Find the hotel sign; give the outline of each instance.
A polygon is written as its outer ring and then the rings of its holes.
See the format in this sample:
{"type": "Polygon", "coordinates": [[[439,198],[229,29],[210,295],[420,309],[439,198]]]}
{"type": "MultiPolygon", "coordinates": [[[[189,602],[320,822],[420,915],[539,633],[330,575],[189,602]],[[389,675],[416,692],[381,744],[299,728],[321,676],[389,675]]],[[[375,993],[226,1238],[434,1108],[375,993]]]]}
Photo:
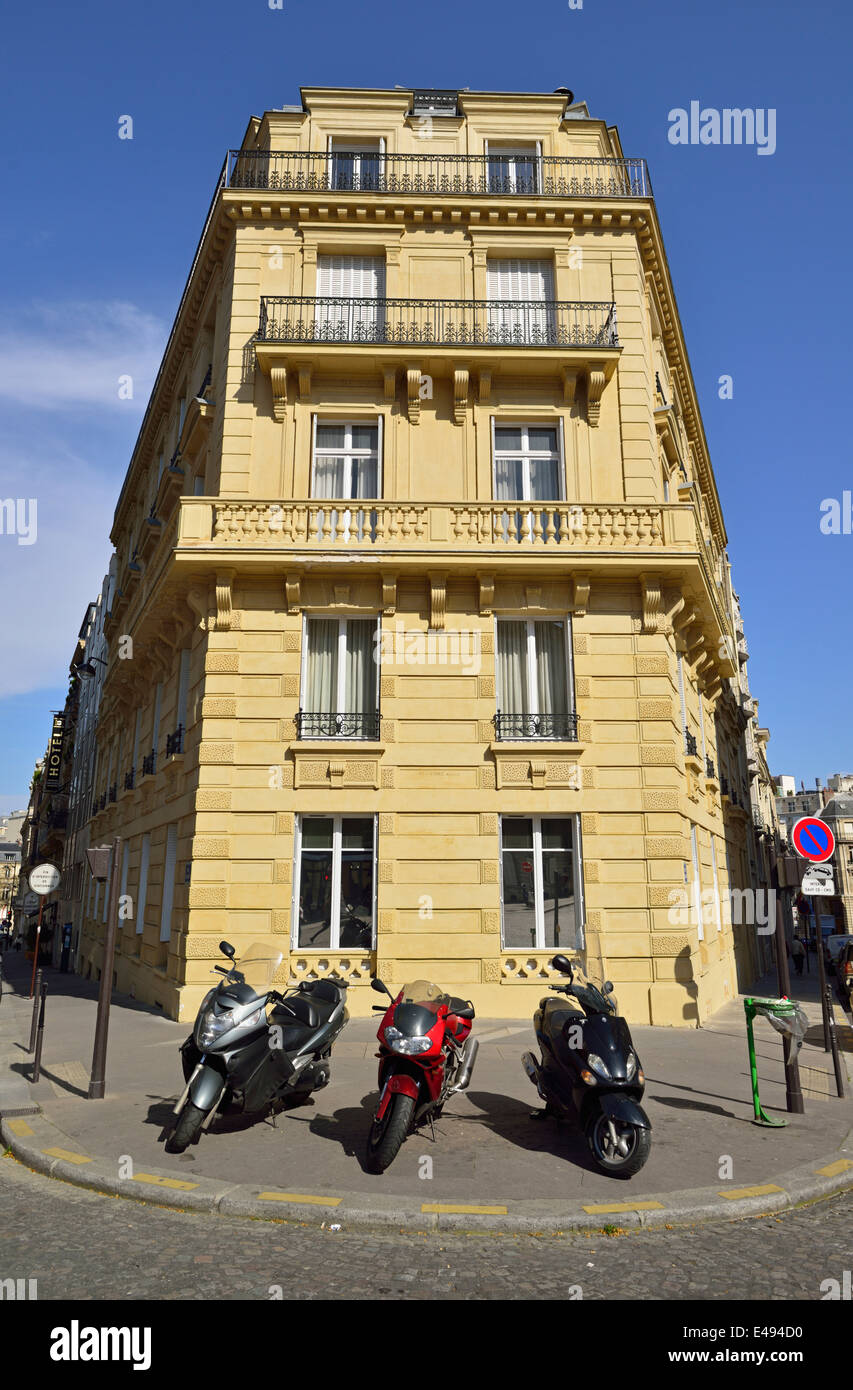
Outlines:
{"type": "Polygon", "coordinates": [[[52,733],[47,753],[45,779],[45,787],[49,790],[56,790],[61,784],[62,757],[65,732],[65,713],[54,714],[52,733]]]}

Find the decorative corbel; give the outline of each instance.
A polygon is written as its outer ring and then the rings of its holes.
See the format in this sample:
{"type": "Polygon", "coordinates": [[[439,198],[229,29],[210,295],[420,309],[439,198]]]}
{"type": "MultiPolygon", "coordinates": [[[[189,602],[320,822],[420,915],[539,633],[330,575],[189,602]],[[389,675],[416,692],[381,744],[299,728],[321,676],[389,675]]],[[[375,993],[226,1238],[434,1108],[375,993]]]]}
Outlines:
{"type": "Polygon", "coordinates": [[[453,417],[455,425],[463,425],[466,418],[469,388],[469,371],[467,367],[458,367],[454,370],[453,377],[454,405],[453,417]]]}
{"type": "Polygon", "coordinates": [[[289,614],[298,614],[301,610],[301,574],[292,571],[285,576],[285,591],[287,610],[289,614]]]}
{"type": "Polygon", "coordinates": [[[207,630],[209,617],[209,597],[207,591],[197,586],[193,586],[186,592],[186,602],[190,609],[196,615],[196,625],[203,630],[207,630]]]}
{"type": "Polygon", "coordinates": [[[420,381],[422,373],[420,365],[408,364],[406,368],[407,410],[409,422],[414,425],[418,424],[420,419],[420,381]]]}
{"type": "Polygon", "coordinates": [[[573,611],[576,616],[581,617],[586,615],[589,597],[591,579],[589,574],[574,574],[573,579],[573,611]]]}
{"type": "Polygon", "coordinates": [[[381,582],[382,588],[382,606],[384,615],[391,616],[396,613],[397,597],[397,581],[398,577],[396,573],[382,574],[381,582]]]}
{"type": "Polygon", "coordinates": [[[232,569],[217,574],[215,578],[216,608],[215,631],[231,631],[233,617],[232,600],[232,586],[236,571],[232,569]]]}
{"type": "Polygon", "coordinates": [[[526,585],[525,589],[526,605],[528,609],[538,609],[542,607],[541,596],[542,592],[540,586],[526,585]]]}
{"type": "Polygon", "coordinates": [[[478,400],[481,404],[489,401],[491,392],[492,378],[492,372],[490,368],[481,368],[478,373],[478,400]]]}
{"type": "Polygon", "coordinates": [[[642,601],[642,613],[643,633],[653,634],[658,632],[663,612],[660,580],[657,576],[649,574],[640,574],[642,601]]]}
{"type": "Polygon", "coordinates": [[[566,405],[571,405],[575,403],[577,388],[577,375],[575,371],[564,366],[561,370],[561,374],[563,390],[563,400],[566,405]]]}
{"type": "Polygon", "coordinates": [[[481,616],[490,616],[493,611],[495,586],[495,578],[493,574],[481,574],[477,575],[479,584],[479,611],[481,616]]]}
{"type": "Polygon", "coordinates": [[[445,626],[447,587],[447,577],[446,572],[430,572],[427,577],[429,584],[430,619],[429,624],[431,630],[443,630],[445,626]]]}
{"type": "Polygon", "coordinates": [[[600,417],[600,406],[606,378],[604,370],[589,368],[586,373],[587,405],[587,416],[588,424],[592,427],[598,426],[600,417]]]}
{"type": "Polygon", "coordinates": [[[275,420],[283,423],[287,417],[287,369],[283,366],[271,366],[270,371],[270,378],[272,390],[272,407],[275,420]]]}

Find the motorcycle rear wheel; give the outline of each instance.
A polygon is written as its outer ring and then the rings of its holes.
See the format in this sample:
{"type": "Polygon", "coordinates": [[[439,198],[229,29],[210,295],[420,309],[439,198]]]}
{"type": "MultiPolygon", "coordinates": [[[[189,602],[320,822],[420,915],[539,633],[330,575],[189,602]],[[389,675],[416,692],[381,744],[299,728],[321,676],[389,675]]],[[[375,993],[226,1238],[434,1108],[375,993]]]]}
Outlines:
{"type": "Polygon", "coordinates": [[[612,1121],[617,1137],[617,1145],[614,1147],[610,1126],[611,1120],[602,1110],[596,1109],[588,1121],[586,1128],[586,1137],[593,1160],[598,1168],[607,1175],[628,1178],[638,1172],[645,1164],[650,1154],[651,1140],[650,1130],[627,1122],[616,1120],[612,1121]]]}
{"type": "Polygon", "coordinates": [[[188,1101],[181,1112],[174,1130],[168,1140],[167,1151],[171,1153],[182,1153],[199,1136],[206,1111],[192,1104],[188,1101]]]}
{"type": "Polygon", "coordinates": [[[367,1166],[370,1172],[381,1173],[387,1169],[399,1151],[410,1129],[416,1101],[410,1096],[398,1093],[393,1096],[382,1119],[378,1121],[374,1120],[368,1137],[367,1154],[367,1166]]]}

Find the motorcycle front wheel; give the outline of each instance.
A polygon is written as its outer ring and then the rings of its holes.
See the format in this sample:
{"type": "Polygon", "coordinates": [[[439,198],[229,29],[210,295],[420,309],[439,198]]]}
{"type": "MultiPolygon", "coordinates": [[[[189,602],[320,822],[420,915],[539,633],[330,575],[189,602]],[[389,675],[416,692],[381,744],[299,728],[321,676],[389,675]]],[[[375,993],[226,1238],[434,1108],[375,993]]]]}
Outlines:
{"type": "Polygon", "coordinates": [[[399,1151],[410,1128],[416,1102],[412,1097],[398,1093],[393,1096],[381,1120],[373,1120],[368,1140],[367,1151],[367,1166],[370,1172],[381,1173],[387,1169],[399,1151]]]}
{"type": "Polygon", "coordinates": [[[167,1151],[171,1153],[181,1153],[199,1136],[206,1111],[192,1104],[187,1102],[182,1110],[175,1127],[167,1143],[167,1151]]]}
{"type": "Polygon", "coordinates": [[[638,1172],[645,1164],[650,1154],[651,1140],[650,1130],[625,1121],[613,1119],[597,1108],[586,1125],[586,1137],[593,1160],[598,1168],[607,1175],[627,1178],[638,1172]]]}

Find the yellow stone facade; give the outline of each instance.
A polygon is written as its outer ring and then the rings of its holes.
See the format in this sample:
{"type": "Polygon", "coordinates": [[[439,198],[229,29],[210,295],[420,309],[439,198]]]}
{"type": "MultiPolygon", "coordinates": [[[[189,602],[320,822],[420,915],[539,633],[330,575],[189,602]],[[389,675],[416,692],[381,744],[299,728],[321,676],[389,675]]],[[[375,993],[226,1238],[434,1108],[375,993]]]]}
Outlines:
{"type": "MultiPolygon", "coordinates": [[[[304,90],[302,105],[253,120],[216,193],[118,505],[112,534],[119,574],[105,627],[111,649],[101,708],[93,844],[122,835],[122,917],[114,971],[117,986],[188,1020],[210,985],[219,942],[275,938],[285,955],[280,980],[336,972],[349,978],[352,1014],[369,1015],[371,971],[394,983],[431,976],[491,1017],[528,1016],[539,998],[554,948],[533,923],[526,946],[508,942],[500,836],[535,826],[535,864],[553,821],[572,825],[564,923],[582,923],[631,1021],[692,1027],[727,1000],[755,964],[754,932],[721,920],[673,925],[673,889],[749,886],[749,813],[721,794],[721,769],[748,788],[725,531],[645,165],[623,159],[617,133],[562,96],[454,93],[453,109],[426,116],[408,91],[304,90]],[[306,622],[358,621],[378,624],[377,726],[368,719],[356,736],[305,737],[306,622]],[[545,737],[526,721],[499,734],[499,624],[514,621],[534,644],[561,625],[569,651],[569,721],[545,737]],[[496,443],[521,430],[555,444],[559,495],[537,509],[496,496],[496,443]],[[295,884],[322,881],[361,883],[360,945],[311,948],[295,884]],[[323,425],[376,441],[376,493],[316,494],[323,425]],[[344,849],[307,851],[318,835],[347,836],[341,817],[374,823],[374,868],[342,869],[344,849]],[[351,296],[367,274],[375,279],[352,313],[330,306],[329,286],[351,296]]],[[[99,972],[105,913],[89,891],[82,951],[84,970],[99,972]]],[[[531,851],[523,907],[536,916],[543,891],[531,851]]]]}

